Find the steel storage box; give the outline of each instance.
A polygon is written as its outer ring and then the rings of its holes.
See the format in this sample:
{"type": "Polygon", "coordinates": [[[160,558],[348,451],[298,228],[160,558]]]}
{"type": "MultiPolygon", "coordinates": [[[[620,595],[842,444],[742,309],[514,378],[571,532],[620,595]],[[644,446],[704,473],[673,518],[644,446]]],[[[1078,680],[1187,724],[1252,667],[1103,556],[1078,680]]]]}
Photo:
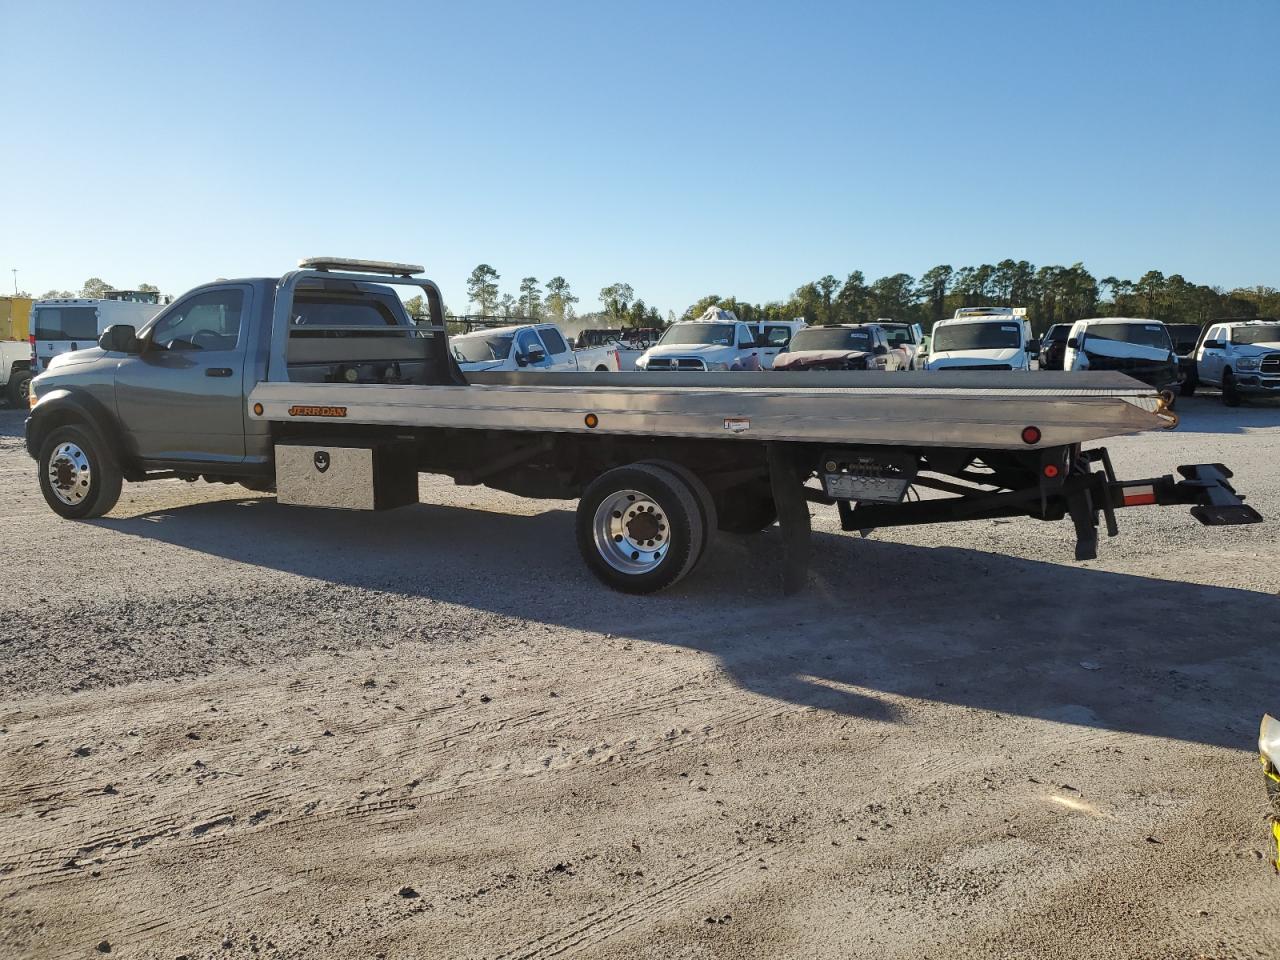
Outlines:
{"type": "Polygon", "coordinates": [[[400,443],[343,441],[327,444],[278,442],[275,446],[277,500],[283,504],[355,510],[385,510],[418,502],[417,472],[410,452],[400,443]]]}

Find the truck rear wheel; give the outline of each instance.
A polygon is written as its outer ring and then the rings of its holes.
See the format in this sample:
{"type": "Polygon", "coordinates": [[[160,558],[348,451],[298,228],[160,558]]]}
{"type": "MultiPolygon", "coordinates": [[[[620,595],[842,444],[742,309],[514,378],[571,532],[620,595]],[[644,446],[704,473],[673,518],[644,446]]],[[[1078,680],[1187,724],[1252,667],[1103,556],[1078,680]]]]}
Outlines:
{"type": "Polygon", "coordinates": [[[700,507],[703,532],[701,549],[705,551],[710,545],[713,536],[718,527],[718,518],[716,504],[707,486],[695,472],[681,464],[672,461],[655,460],[642,463],[664,469],[679,476],[694,494],[700,507]]]}
{"type": "Polygon", "coordinates": [[[589,485],[578,504],[576,519],[576,535],[581,555],[592,573],[606,585],[626,593],[649,594],[673,585],[690,572],[701,557],[705,542],[701,507],[695,489],[676,472],[653,463],[638,463],[608,470],[589,485]]]}
{"type": "Polygon", "coordinates": [[[39,477],[42,494],[54,512],[67,519],[88,519],[101,516],[111,510],[119,499],[123,477],[119,466],[100,440],[86,429],[78,426],[65,426],[53,430],[44,442],[39,460],[39,477]]]}

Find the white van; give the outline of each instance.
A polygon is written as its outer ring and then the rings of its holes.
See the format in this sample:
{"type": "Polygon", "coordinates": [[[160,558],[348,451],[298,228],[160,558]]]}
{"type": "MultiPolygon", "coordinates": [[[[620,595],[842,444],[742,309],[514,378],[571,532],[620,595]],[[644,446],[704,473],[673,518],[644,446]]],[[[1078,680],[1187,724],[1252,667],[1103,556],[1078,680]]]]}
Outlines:
{"type": "Polygon", "coordinates": [[[102,332],[110,325],[127,324],[140,328],[163,308],[163,304],[111,299],[60,298],[37,301],[33,304],[30,317],[30,337],[34,375],[43,372],[52,358],[62,353],[95,346],[102,332]]]}
{"type": "Polygon", "coordinates": [[[939,321],[932,329],[928,356],[924,364],[925,370],[1009,370],[1030,371],[1032,359],[1038,349],[1025,308],[1002,307],[959,308],[953,318],[939,321]]]}

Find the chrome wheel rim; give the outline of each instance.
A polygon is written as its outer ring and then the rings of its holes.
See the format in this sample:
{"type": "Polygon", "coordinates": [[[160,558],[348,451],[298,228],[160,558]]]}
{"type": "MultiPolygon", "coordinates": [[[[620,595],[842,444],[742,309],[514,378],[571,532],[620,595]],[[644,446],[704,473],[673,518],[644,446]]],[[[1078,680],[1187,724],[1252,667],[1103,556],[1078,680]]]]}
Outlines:
{"type": "Polygon", "coordinates": [[[48,464],[48,477],[52,491],[58,500],[69,506],[79,505],[88,494],[92,478],[91,466],[88,458],[84,451],[74,443],[64,442],[55,449],[48,464]]]}
{"type": "Polygon", "coordinates": [[[640,575],[656,570],[666,557],[671,545],[670,526],[663,507],[648,495],[634,490],[621,490],[606,497],[596,509],[593,524],[594,540],[598,553],[614,569],[625,574],[640,575]]]}

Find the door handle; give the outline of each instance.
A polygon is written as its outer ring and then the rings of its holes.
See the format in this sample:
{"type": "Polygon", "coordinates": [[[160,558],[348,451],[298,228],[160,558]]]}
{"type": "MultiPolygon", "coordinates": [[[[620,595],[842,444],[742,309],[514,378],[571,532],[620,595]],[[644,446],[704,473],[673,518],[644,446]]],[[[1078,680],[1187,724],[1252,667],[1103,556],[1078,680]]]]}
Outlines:
{"type": "Polygon", "coordinates": [[[226,378],[232,376],[232,369],[224,367],[211,367],[205,369],[205,375],[208,377],[219,377],[226,378]]]}

